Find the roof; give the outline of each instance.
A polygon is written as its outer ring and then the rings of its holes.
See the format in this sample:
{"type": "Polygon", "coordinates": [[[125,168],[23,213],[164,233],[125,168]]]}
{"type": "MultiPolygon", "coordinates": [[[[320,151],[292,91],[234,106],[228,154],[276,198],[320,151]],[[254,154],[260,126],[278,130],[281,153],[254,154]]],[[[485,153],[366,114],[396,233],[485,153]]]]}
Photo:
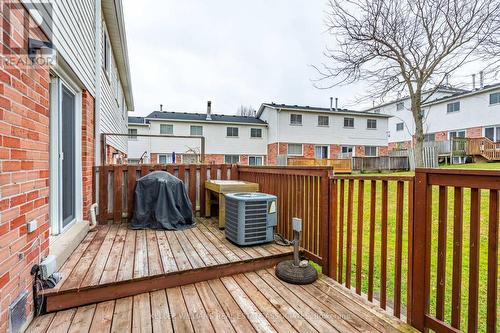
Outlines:
{"type": "Polygon", "coordinates": [[[123,89],[126,103],[129,112],[134,110],[134,103],[132,91],[132,86],[128,54],[127,39],[125,29],[122,1],[116,0],[103,0],[102,2],[103,16],[106,22],[113,52],[115,56],[117,69],[119,74],[123,89]]]}
{"type": "MultiPolygon", "coordinates": [[[[434,93],[439,92],[447,92],[455,94],[456,93],[460,93],[467,92],[467,90],[456,88],[449,86],[438,86],[434,92],[434,93]]],[[[365,112],[368,111],[372,111],[386,106],[395,103],[409,99],[409,96],[405,96],[391,101],[374,106],[364,110],[365,112]]],[[[423,95],[430,92],[434,89],[430,89],[423,91],[423,95]]]]}
{"type": "Polygon", "coordinates": [[[493,84],[484,86],[483,88],[479,88],[474,90],[469,90],[458,92],[449,96],[447,96],[434,100],[425,103],[424,106],[437,104],[451,100],[461,97],[466,97],[475,95],[490,91],[500,87],[500,82],[493,84]]]}
{"type": "Polygon", "coordinates": [[[187,121],[202,122],[208,122],[231,123],[253,124],[260,125],[266,125],[268,124],[264,121],[255,117],[245,116],[231,115],[211,114],[211,120],[207,120],[206,117],[207,117],[206,113],[199,113],[177,112],[154,111],[145,118],[148,120],[154,120],[156,119],[161,120],[187,121]]]}
{"type": "Polygon", "coordinates": [[[271,103],[263,103],[259,109],[257,113],[257,117],[260,117],[265,107],[276,109],[281,109],[302,111],[311,112],[321,112],[325,113],[345,115],[362,116],[378,117],[385,118],[391,117],[388,115],[362,111],[357,111],[346,109],[338,108],[340,109],[333,109],[321,107],[307,106],[292,105],[271,103]]]}
{"type": "Polygon", "coordinates": [[[146,125],[147,123],[144,117],[130,116],[128,118],[128,122],[129,124],[146,125]]]}

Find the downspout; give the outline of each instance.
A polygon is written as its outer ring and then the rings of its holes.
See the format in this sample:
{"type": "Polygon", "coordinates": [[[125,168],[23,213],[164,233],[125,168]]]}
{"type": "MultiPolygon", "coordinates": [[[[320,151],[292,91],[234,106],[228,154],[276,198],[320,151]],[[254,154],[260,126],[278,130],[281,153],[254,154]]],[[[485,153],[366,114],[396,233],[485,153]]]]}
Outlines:
{"type": "MultiPolygon", "coordinates": [[[[100,117],[101,103],[101,90],[102,58],[101,54],[102,50],[102,13],[101,0],[95,0],[95,33],[94,37],[95,43],[94,58],[95,64],[95,89],[94,112],[94,149],[95,147],[94,156],[95,160],[94,165],[98,167],[101,163],[101,135],[100,137],[101,129],[100,123],[101,115],[100,117]]],[[[97,223],[96,214],[97,204],[93,203],[90,208],[90,230],[94,229],[97,223]]],[[[99,187],[97,181],[93,184],[96,201],[99,197],[99,187]]],[[[100,177],[94,177],[96,180],[100,177]]]]}

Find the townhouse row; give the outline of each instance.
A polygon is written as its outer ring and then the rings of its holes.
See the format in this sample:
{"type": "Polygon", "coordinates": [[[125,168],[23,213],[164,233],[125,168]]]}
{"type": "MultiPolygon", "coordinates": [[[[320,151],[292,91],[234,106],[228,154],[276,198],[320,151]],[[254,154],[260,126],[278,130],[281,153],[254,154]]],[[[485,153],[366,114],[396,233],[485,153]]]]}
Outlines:
{"type": "MultiPolygon", "coordinates": [[[[23,330],[34,314],[32,266],[40,263],[48,254],[54,254],[59,268],[87,232],[90,207],[93,202],[93,168],[100,163],[100,135],[107,132],[126,133],[128,112],[134,110],[122,6],[120,0],[41,1],[1,0],[0,5],[0,318],[0,332],[23,330]],[[25,309],[25,316],[13,317],[10,312],[25,309]]],[[[110,138],[103,147],[107,155],[122,161],[127,155],[127,138],[110,138]]]]}
{"type": "Polygon", "coordinates": [[[388,115],[353,111],[344,109],[278,104],[262,104],[255,117],[236,116],[212,114],[210,101],[206,113],[191,113],[156,111],[145,117],[129,117],[128,163],[198,163],[203,155],[204,163],[235,163],[249,165],[277,165],[279,156],[323,159],[356,156],[381,156],[387,154],[387,134],[388,115]]]}

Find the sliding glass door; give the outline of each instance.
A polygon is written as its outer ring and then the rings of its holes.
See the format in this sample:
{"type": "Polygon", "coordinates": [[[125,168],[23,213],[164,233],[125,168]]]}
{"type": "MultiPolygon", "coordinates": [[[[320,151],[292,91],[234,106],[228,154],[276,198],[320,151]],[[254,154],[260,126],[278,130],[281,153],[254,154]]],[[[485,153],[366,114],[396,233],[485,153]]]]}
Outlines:
{"type": "Polygon", "coordinates": [[[76,146],[75,143],[76,132],[75,123],[75,95],[69,89],[62,85],[61,118],[61,140],[60,145],[62,152],[61,156],[62,162],[62,166],[60,171],[61,187],[62,213],[62,230],[75,220],[75,168],[76,170],[75,151],[76,146]]]}

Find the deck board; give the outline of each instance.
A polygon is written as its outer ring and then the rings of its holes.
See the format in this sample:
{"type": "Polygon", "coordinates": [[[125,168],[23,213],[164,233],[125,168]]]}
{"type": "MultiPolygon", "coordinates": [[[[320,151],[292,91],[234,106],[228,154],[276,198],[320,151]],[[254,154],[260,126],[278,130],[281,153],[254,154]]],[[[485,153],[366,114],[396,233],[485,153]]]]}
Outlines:
{"type": "Polygon", "coordinates": [[[319,280],[306,287],[287,284],[278,280],[272,270],[260,270],[202,282],[145,293],[134,296],[71,309],[49,314],[36,318],[27,331],[32,332],[113,332],[251,332],[315,332],[416,332],[413,328],[385,312],[372,310],[368,302],[359,298],[331,279],[321,276],[319,280]],[[371,326],[375,322],[384,324],[371,326]],[[344,317],[339,316],[339,310],[344,317]]]}

